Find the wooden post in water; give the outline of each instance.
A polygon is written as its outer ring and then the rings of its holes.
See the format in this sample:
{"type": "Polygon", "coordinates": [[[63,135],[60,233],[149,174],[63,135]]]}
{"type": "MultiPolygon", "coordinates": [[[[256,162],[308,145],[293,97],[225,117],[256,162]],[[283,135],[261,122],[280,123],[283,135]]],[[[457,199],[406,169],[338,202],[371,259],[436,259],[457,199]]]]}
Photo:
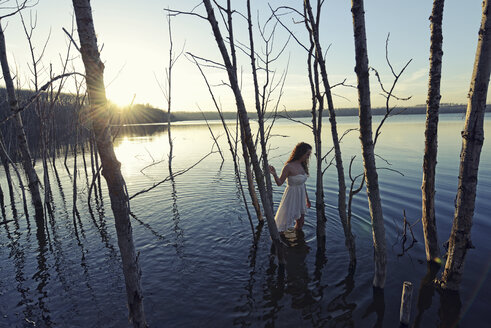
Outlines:
{"type": "Polygon", "coordinates": [[[410,319],[411,310],[411,306],[413,287],[412,283],[406,280],[403,284],[403,288],[401,300],[400,315],[400,323],[404,326],[405,326],[409,325],[410,319]]]}

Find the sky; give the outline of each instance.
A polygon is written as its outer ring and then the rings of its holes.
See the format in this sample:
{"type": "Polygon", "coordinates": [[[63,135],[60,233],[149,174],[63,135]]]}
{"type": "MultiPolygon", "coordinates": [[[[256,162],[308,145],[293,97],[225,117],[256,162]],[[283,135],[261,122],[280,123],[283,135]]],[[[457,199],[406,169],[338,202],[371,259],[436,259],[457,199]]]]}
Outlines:
{"type": "MultiPolygon", "coordinates": [[[[169,54],[169,33],[165,8],[188,11],[201,3],[195,0],[92,0],[93,17],[102,59],[105,64],[105,81],[108,100],[122,106],[134,102],[167,109],[166,98],[160,86],[165,85],[169,54]]],[[[392,84],[393,77],[385,59],[385,43],[389,33],[389,59],[397,72],[411,59],[412,60],[396,86],[395,94],[400,97],[412,97],[407,101],[393,101],[391,105],[403,107],[426,104],[429,62],[431,0],[365,0],[365,11],[369,64],[378,71],[386,88],[392,84]]],[[[222,62],[210,25],[207,21],[196,16],[181,15],[171,18],[172,36],[175,53],[182,53],[173,67],[172,84],[172,111],[216,110],[202,76],[188,53],[218,62],[222,62]]],[[[472,72],[482,11],[480,0],[446,0],[443,23],[442,103],[466,103],[472,72]]],[[[328,48],[326,62],[330,85],[346,80],[346,84],[356,85],[354,45],[350,0],[326,0],[321,15],[320,39],[325,52],[328,48]]],[[[282,76],[286,74],[283,89],[275,88],[270,97],[270,108],[293,110],[310,109],[311,103],[307,71],[307,52],[292,39],[288,40],[288,32],[280,25],[276,23],[272,56],[276,56],[288,41],[279,58],[269,66],[274,73],[273,85],[279,83],[282,76]]],[[[36,23],[32,38],[36,54],[40,54],[49,35],[49,39],[42,60],[41,82],[47,82],[50,64],[55,75],[61,73],[60,58],[66,56],[69,41],[62,28],[71,30],[73,14],[72,2],[63,0],[39,0],[36,5],[22,12],[28,26],[31,21],[36,23]]],[[[32,88],[32,77],[29,66],[31,61],[28,44],[19,14],[1,21],[5,34],[9,63],[16,76],[16,82],[23,88],[32,88]]],[[[271,16],[271,8],[289,6],[301,9],[303,0],[251,0],[255,34],[255,46],[258,53],[264,55],[265,46],[260,37],[258,26],[264,26],[271,16]]],[[[225,71],[209,67],[203,68],[223,111],[235,111],[235,101],[229,87],[225,85],[227,78],[225,71]]],[[[250,111],[255,110],[250,59],[238,50],[238,62],[242,89],[246,105],[250,111]]],[[[357,107],[357,93],[355,88],[339,86],[333,89],[335,108],[357,107]]],[[[285,15],[280,18],[302,43],[307,41],[304,25],[298,23],[299,16],[285,15]]],[[[244,44],[248,43],[247,24],[237,13],[234,17],[235,40],[244,44]]],[[[385,98],[380,95],[381,88],[371,73],[371,100],[373,108],[385,106],[385,98]]],[[[84,72],[81,58],[72,47],[70,59],[74,70],[84,72]]],[[[245,0],[232,0],[232,5],[238,12],[246,14],[245,0]]],[[[0,15],[10,12],[16,1],[1,2],[0,15]]],[[[276,21],[273,17],[265,27],[265,34],[270,35],[276,21]]],[[[205,15],[204,6],[200,5],[194,11],[205,15]]],[[[265,75],[260,73],[260,86],[264,83],[265,75]]]]}

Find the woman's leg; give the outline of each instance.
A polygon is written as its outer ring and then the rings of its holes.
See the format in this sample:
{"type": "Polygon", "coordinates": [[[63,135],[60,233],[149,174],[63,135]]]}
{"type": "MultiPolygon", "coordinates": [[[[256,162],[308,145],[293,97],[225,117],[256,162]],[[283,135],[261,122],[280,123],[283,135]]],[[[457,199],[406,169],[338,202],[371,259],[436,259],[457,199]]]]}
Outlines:
{"type": "Polygon", "coordinates": [[[302,214],[300,220],[299,218],[300,230],[303,228],[305,220],[305,216],[306,215],[302,214]]]}
{"type": "Polygon", "coordinates": [[[304,214],[302,214],[300,218],[296,220],[296,223],[294,227],[295,230],[302,230],[304,223],[304,214]]]}

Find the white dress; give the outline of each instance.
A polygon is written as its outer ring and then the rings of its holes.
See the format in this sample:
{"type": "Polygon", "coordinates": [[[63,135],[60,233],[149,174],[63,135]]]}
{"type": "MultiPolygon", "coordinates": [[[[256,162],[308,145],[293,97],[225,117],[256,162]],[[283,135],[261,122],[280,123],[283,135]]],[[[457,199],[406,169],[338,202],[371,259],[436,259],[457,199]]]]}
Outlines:
{"type": "Polygon", "coordinates": [[[304,173],[287,177],[287,186],[283,194],[282,198],[275,216],[275,221],[279,231],[285,231],[293,225],[295,220],[300,218],[302,214],[305,214],[306,210],[306,189],[305,185],[308,175],[304,173]]]}

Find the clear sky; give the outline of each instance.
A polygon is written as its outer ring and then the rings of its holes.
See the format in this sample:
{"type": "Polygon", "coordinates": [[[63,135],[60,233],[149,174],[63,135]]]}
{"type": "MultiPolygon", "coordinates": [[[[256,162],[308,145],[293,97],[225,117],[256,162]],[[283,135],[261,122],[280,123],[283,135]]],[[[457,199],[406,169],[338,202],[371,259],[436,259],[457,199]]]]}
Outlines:
{"type": "MultiPolygon", "coordinates": [[[[128,104],[136,94],[135,103],[148,103],[159,108],[166,108],[164,96],[156,80],[164,82],[169,53],[168,29],[164,9],[190,10],[201,2],[194,0],[91,0],[99,46],[103,46],[101,56],[106,65],[105,76],[108,99],[120,105],[128,104]]],[[[432,0],[365,0],[369,64],[379,71],[387,87],[393,79],[385,60],[385,39],[390,32],[389,55],[393,65],[397,71],[411,58],[411,63],[400,80],[395,94],[402,97],[412,96],[411,101],[395,103],[400,107],[424,104],[426,100],[428,79],[430,23],[428,19],[431,13],[432,0]]],[[[477,43],[477,36],[482,12],[480,0],[446,0],[443,23],[444,47],[441,99],[443,103],[466,103],[477,43]]],[[[356,84],[352,19],[349,0],[326,0],[323,9],[320,33],[324,51],[329,48],[326,61],[331,85],[347,79],[345,83],[356,84]]],[[[37,15],[37,26],[33,35],[36,53],[40,53],[51,29],[51,34],[42,62],[45,69],[42,80],[47,81],[47,69],[51,63],[55,74],[60,72],[60,54],[65,55],[68,41],[61,27],[70,30],[73,15],[72,2],[67,0],[39,0],[37,5],[23,12],[26,21],[37,15]]],[[[307,77],[306,52],[291,39],[284,53],[273,65],[277,81],[289,64],[280,107],[290,110],[310,108],[310,96],[307,77]]],[[[214,110],[206,85],[194,64],[183,54],[174,67],[173,84],[173,110],[214,110]]],[[[172,19],[172,31],[175,49],[222,62],[209,23],[197,17],[179,16],[172,19]]],[[[18,15],[2,20],[10,64],[17,73],[18,83],[24,88],[31,88],[29,67],[30,55],[27,41],[18,15]]],[[[303,1],[251,0],[256,31],[256,49],[261,54],[264,49],[257,32],[257,17],[262,26],[271,15],[268,4],[274,8],[285,5],[301,9],[303,1]]],[[[227,79],[225,71],[209,68],[205,69],[224,110],[235,110],[235,101],[229,88],[220,84],[227,79]]],[[[251,90],[250,60],[239,53],[239,66],[246,105],[252,110],[254,100],[251,90]]],[[[357,107],[357,94],[354,88],[339,87],[334,89],[335,108],[357,107]]],[[[237,40],[247,44],[247,27],[243,18],[236,14],[234,25],[237,40]]],[[[303,24],[295,24],[292,16],[283,16],[282,20],[303,42],[307,41],[303,24]]],[[[375,77],[371,75],[372,107],[383,106],[385,102],[375,77]]],[[[280,26],[276,26],[274,53],[278,53],[287,37],[287,32],[280,26]]],[[[245,1],[231,0],[234,8],[245,14],[245,1]]],[[[74,68],[83,72],[81,57],[73,59],[74,68]]],[[[278,91],[271,97],[274,104],[278,96],[278,91]]],[[[204,15],[202,5],[195,10],[204,15]]],[[[16,5],[13,0],[2,7],[16,5]]],[[[273,24],[269,24],[266,31],[271,31],[273,24]]],[[[2,9],[2,15],[9,9],[2,9]]]]}

